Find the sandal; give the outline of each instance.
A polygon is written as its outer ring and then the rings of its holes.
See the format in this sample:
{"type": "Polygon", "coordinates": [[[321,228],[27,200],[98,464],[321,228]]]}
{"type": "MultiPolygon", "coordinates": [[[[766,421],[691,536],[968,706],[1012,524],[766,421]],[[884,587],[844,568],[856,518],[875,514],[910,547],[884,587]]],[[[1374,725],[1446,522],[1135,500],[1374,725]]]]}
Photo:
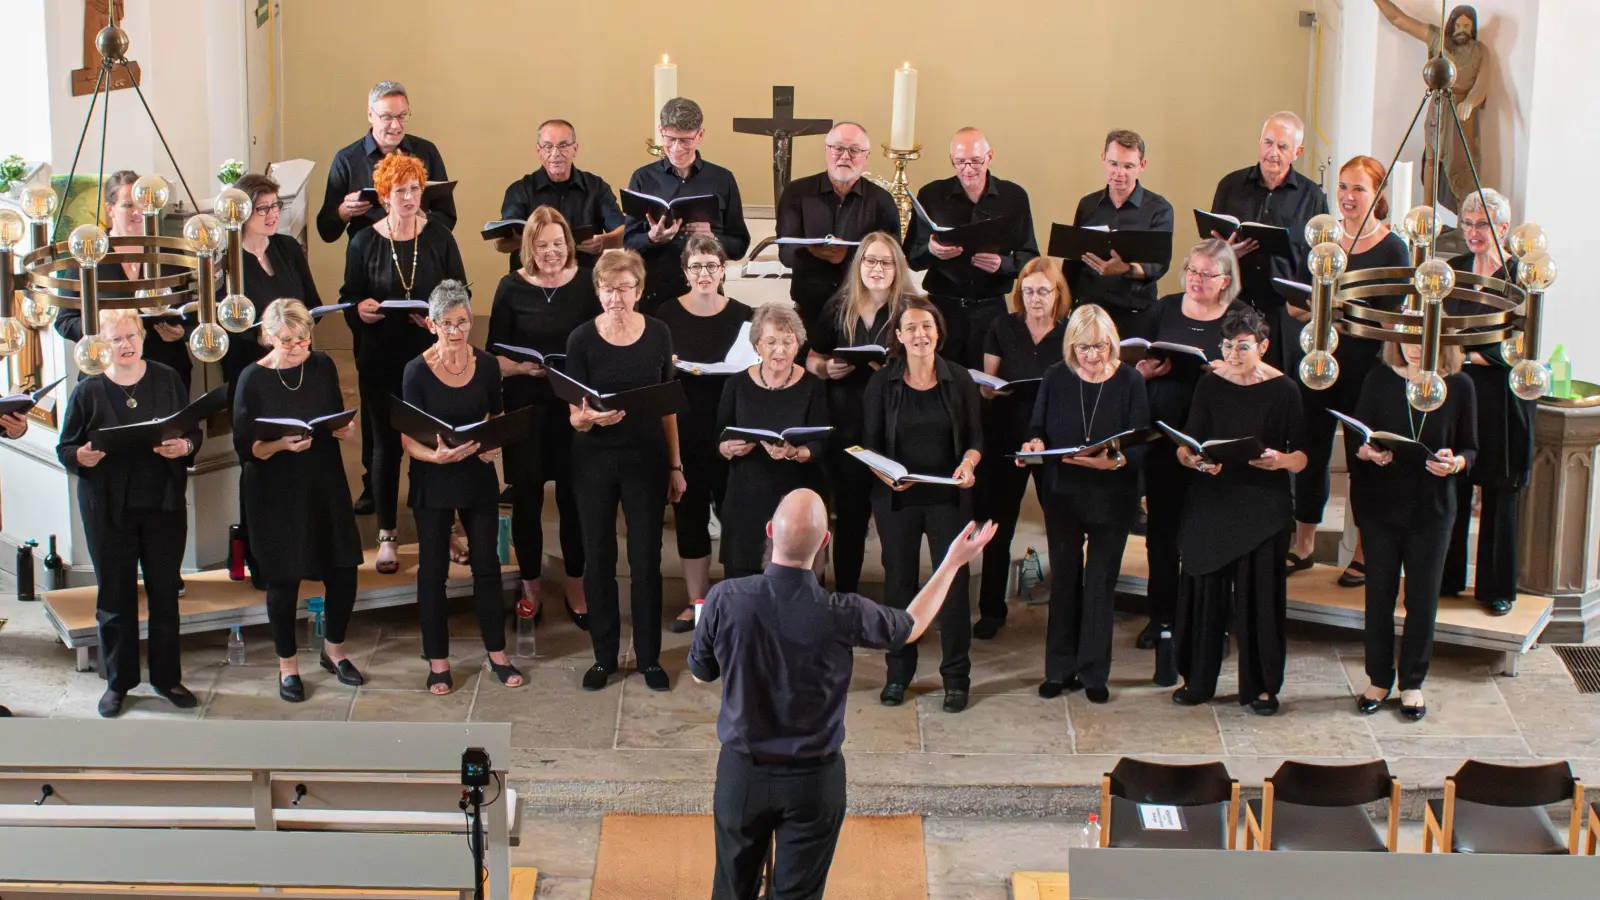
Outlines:
{"type": "Polygon", "coordinates": [[[1366,582],[1364,563],[1359,561],[1352,561],[1349,565],[1338,577],[1337,584],[1342,587],[1351,588],[1364,586],[1366,582]]]}
{"type": "Polygon", "coordinates": [[[1291,551],[1287,555],[1287,574],[1292,575],[1312,568],[1314,564],[1312,557],[1301,557],[1291,551]]]}
{"type": "MultiPolygon", "coordinates": [[[[399,565],[398,560],[385,562],[380,560],[376,565],[376,570],[379,574],[390,575],[397,573],[399,569],[399,565]]],[[[377,539],[381,549],[381,545],[387,543],[398,544],[398,534],[384,535],[380,534],[377,539]]]]}
{"type": "Polygon", "coordinates": [[[497,664],[489,659],[489,666],[504,687],[518,688],[527,684],[526,679],[517,667],[509,662],[504,665],[497,664]],[[508,683],[512,677],[522,678],[521,683],[512,686],[508,683]]]}
{"type": "Polygon", "coordinates": [[[426,682],[426,686],[431,694],[438,696],[448,695],[453,689],[453,680],[451,671],[448,669],[442,672],[434,672],[430,671],[426,682]],[[435,692],[432,690],[435,685],[443,685],[448,689],[443,692],[435,692]]]}

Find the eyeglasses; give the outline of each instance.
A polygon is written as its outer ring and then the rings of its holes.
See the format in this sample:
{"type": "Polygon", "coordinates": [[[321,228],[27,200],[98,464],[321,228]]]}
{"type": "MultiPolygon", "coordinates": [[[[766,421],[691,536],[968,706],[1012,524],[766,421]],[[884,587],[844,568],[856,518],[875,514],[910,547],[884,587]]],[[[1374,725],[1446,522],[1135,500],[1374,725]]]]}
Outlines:
{"type": "Polygon", "coordinates": [[[723,269],[723,265],[719,263],[697,263],[685,266],[686,271],[693,275],[710,274],[715,274],[723,269]]]}
{"type": "Polygon", "coordinates": [[[955,159],[951,160],[953,167],[957,169],[972,168],[980,168],[988,163],[987,157],[979,157],[981,158],[955,159]]]}
{"type": "Polygon", "coordinates": [[[598,289],[598,293],[605,295],[630,294],[638,288],[638,283],[628,283],[609,286],[602,286],[598,289]]]}
{"type": "Polygon", "coordinates": [[[254,207],[254,213],[264,217],[273,212],[280,211],[284,205],[281,201],[276,201],[272,203],[259,205],[254,207]]]}
{"type": "Polygon", "coordinates": [[[1492,230],[1492,222],[1485,220],[1472,220],[1460,219],[1459,223],[1462,230],[1468,232],[1488,232],[1492,230]]]}
{"type": "Polygon", "coordinates": [[[779,349],[791,349],[798,346],[798,341],[792,334],[784,337],[773,337],[763,338],[757,343],[757,347],[761,350],[769,352],[779,349]]]}
{"type": "Polygon", "coordinates": [[[1189,266],[1184,266],[1184,275],[1199,278],[1204,283],[1209,283],[1214,280],[1229,277],[1225,274],[1217,273],[1206,273],[1189,266]]]}
{"type": "Polygon", "coordinates": [[[310,337],[295,339],[285,338],[280,335],[276,335],[273,339],[279,346],[286,350],[300,349],[309,348],[312,342],[310,337]]]}
{"type": "Polygon", "coordinates": [[[1035,298],[1046,299],[1050,298],[1055,292],[1054,287],[1028,288],[1024,287],[1021,291],[1021,296],[1025,299],[1035,298]]]}
{"type": "Polygon", "coordinates": [[[136,345],[142,341],[142,336],[136,333],[125,336],[109,338],[108,342],[113,348],[118,347],[136,345]]]}
{"type": "Polygon", "coordinates": [[[404,186],[394,189],[395,193],[402,197],[407,197],[420,196],[424,190],[422,186],[413,184],[404,186]]]}
{"type": "Polygon", "coordinates": [[[1103,355],[1109,351],[1110,343],[1102,341],[1090,344],[1074,343],[1073,348],[1076,353],[1080,355],[1103,355]]]}
{"type": "Polygon", "coordinates": [[[881,271],[891,269],[894,265],[894,260],[891,258],[867,257],[863,257],[861,261],[861,266],[866,269],[881,271]]]}
{"type": "Polygon", "coordinates": [[[1224,355],[1235,352],[1241,355],[1245,355],[1252,352],[1257,348],[1257,344],[1251,341],[1245,341],[1235,342],[1227,340],[1223,340],[1220,345],[1221,351],[1224,355]]]}
{"type": "Polygon", "coordinates": [[[870,148],[858,148],[845,145],[827,144],[824,146],[828,152],[835,156],[843,156],[853,159],[858,159],[864,157],[870,152],[870,148]]]}
{"type": "Polygon", "coordinates": [[[407,111],[399,114],[377,114],[377,119],[386,126],[398,122],[405,123],[411,116],[411,112],[407,111]]]}
{"type": "Polygon", "coordinates": [[[692,146],[700,139],[701,135],[697,134],[689,136],[673,136],[662,134],[661,139],[662,146],[692,146]]]}
{"type": "Polygon", "coordinates": [[[558,153],[564,155],[570,153],[577,145],[575,141],[564,141],[559,143],[541,142],[537,144],[537,149],[542,153],[558,153]]]}
{"type": "Polygon", "coordinates": [[[469,332],[471,327],[471,319],[469,318],[449,322],[435,321],[435,327],[442,333],[452,334],[469,332]]]}

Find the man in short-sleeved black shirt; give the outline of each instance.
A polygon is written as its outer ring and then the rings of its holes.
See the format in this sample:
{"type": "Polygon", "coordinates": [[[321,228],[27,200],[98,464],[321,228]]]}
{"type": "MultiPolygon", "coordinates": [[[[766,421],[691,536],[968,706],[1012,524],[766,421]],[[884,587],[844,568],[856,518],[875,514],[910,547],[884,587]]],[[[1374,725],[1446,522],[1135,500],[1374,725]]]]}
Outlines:
{"type": "MultiPolygon", "coordinates": [[[[368,117],[370,129],[362,138],[341,149],[330,164],[324,202],[316,218],[316,229],[323,242],[334,243],[342,233],[351,236],[384,218],[384,207],[360,201],[358,191],[373,187],[373,169],[387,154],[398,151],[422,161],[429,181],[447,181],[448,177],[442,157],[433,143],[406,131],[411,113],[405,87],[398,82],[383,81],[374,86],[369,95],[368,117]]],[[[452,231],[458,218],[453,196],[448,195],[424,207],[430,221],[452,231]]]]}
{"type": "MultiPolygon", "coordinates": [[[[578,169],[574,164],[579,151],[575,127],[564,119],[551,119],[541,124],[537,132],[537,148],[542,164],[540,168],[508,185],[499,215],[502,220],[527,220],[539,206],[548,206],[560,212],[573,230],[587,227],[595,229],[596,235],[578,242],[577,257],[580,267],[591,269],[603,250],[621,247],[624,217],[610,185],[598,175],[578,169]]],[[[520,229],[515,235],[499,239],[495,246],[498,251],[510,254],[510,269],[514,272],[522,266],[520,254],[522,236],[520,229]]]]}
{"type": "Polygon", "coordinates": [[[717,733],[722,743],[714,801],[716,860],[712,900],[741,900],[755,895],[768,849],[776,837],[777,851],[771,897],[778,898],[821,898],[846,806],[846,772],[840,749],[845,738],[844,714],[855,648],[891,649],[916,640],[932,622],[958,570],[980,553],[996,529],[969,525],[955,541],[930,580],[905,611],[891,609],[854,594],[830,594],[822,588],[809,567],[827,541],[827,512],[818,494],[802,488],[784,497],[767,528],[773,542],[772,561],[762,575],[722,581],[707,596],[688,660],[696,681],[725,680],[717,733]]]}

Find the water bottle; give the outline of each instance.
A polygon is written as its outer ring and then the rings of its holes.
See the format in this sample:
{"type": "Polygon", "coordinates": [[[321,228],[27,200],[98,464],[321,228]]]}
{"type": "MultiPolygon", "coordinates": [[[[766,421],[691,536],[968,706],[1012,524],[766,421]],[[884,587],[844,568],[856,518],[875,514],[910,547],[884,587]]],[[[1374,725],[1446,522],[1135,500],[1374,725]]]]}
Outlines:
{"type": "Polygon", "coordinates": [[[1178,680],[1173,634],[1169,628],[1163,628],[1159,634],[1155,650],[1155,671],[1152,682],[1158,686],[1167,687],[1175,685],[1178,680]]]}
{"type": "Polygon", "coordinates": [[[238,582],[246,579],[246,552],[243,528],[238,524],[231,524],[228,531],[229,560],[228,569],[230,580],[238,582]]]}
{"type": "Polygon", "coordinates": [[[1558,344],[1550,356],[1548,362],[1548,368],[1550,373],[1549,386],[1545,396],[1561,399],[1569,397],[1571,393],[1571,365],[1563,345],[1558,344]]]}
{"type": "Polygon", "coordinates": [[[33,550],[37,545],[37,541],[31,539],[17,546],[16,557],[17,587],[16,597],[20,601],[33,601],[38,599],[34,591],[34,557],[33,550]]]}
{"type": "Polygon", "coordinates": [[[498,517],[497,552],[500,566],[511,565],[511,516],[501,513],[498,517]]]}
{"type": "Polygon", "coordinates": [[[534,657],[536,652],[535,611],[530,603],[525,598],[518,600],[515,608],[516,618],[516,653],[518,657],[530,659],[534,657]]]}
{"type": "Polygon", "coordinates": [[[1090,813],[1085,824],[1080,831],[1079,846],[1083,848],[1098,848],[1100,844],[1101,828],[1097,814],[1090,813]]]}
{"type": "Polygon", "coordinates": [[[321,654],[325,646],[324,617],[325,602],[323,597],[310,597],[307,602],[310,617],[307,621],[307,636],[306,647],[308,651],[321,654]]]}
{"type": "Polygon", "coordinates": [[[226,666],[244,666],[246,661],[245,644],[240,626],[234,626],[229,633],[226,658],[226,666]]]}
{"type": "MultiPolygon", "coordinates": [[[[1031,605],[1035,605],[1035,593],[1037,588],[1042,585],[1044,578],[1042,556],[1031,546],[1015,564],[1013,595],[1031,605]]],[[[1042,602],[1048,599],[1042,598],[1042,602]]]]}

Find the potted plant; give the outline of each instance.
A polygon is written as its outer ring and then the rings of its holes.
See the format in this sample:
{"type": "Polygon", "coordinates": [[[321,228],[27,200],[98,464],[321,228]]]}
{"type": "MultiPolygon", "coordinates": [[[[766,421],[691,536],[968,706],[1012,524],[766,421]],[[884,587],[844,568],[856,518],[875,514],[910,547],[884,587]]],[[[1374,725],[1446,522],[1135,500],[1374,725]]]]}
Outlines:
{"type": "Polygon", "coordinates": [[[26,161],[19,154],[13,154],[0,161],[0,193],[11,194],[19,192],[27,172],[26,161]]]}
{"type": "Polygon", "coordinates": [[[235,159],[227,159],[220,167],[217,174],[218,181],[225,187],[230,187],[245,174],[245,164],[235,159]]]}

